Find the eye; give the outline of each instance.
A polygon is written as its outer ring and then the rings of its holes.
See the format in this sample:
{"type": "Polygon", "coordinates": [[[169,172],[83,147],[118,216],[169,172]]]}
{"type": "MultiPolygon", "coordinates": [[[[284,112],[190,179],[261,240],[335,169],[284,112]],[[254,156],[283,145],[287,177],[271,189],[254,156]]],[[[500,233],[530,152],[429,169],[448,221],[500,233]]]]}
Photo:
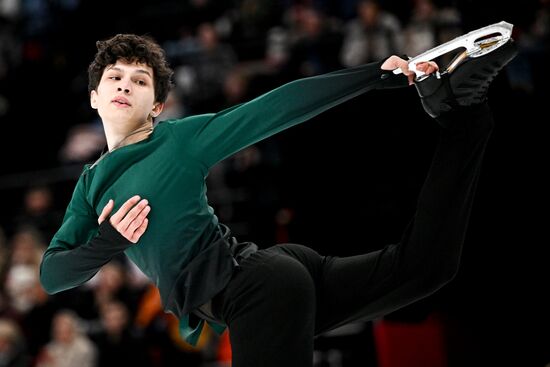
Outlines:
{"type": "Polygon", "coordinates": [[[143,80],[137,80],[137,84],[141,86],[144,86],[148,84],[143,80]]]}
{"type": "Polygon", "coordinates": [[[113,80],[120,80],[122,79],[118,76],[109,76],[108,79],[113,80]]]}

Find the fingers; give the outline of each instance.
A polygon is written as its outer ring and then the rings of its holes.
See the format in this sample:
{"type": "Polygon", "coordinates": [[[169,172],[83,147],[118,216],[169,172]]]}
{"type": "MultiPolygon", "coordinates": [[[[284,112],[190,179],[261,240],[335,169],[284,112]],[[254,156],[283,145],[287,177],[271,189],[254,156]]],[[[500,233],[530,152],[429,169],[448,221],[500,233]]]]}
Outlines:
{"type": "Polygon", "coordinates": [[[129,239],[131,242],[136,243],[143,234],[147,228],[148,224],[148,220],[149,219],[145,218],[142,223],[134,232],[132,236],[133,237],[129,239]]]}
{"type": "Polygon", "coordinates": [[[414,83],[414,79],[416,75],[414,72],[409,69],[409,67],[408,62],[400,58],[399,57],[398,65],[400,66],[398,66],[402,71],[405,76],[407,76],[409,85],[411,85],[414,83]]]}
{"type": "Polygon", "coordinates": [[[110,219],[112,225],[119,233],[132,242],[136,243],[146,230],[148,223],[147,215],[148,215],[151,209],[146,199],[140,200],[140,196],[134,196],[126,201],[114,215],[110,219]]]}
{"type": "Polygon", "coordinates": [[[131,210],[119,225],[121,227],[127,226],[125,230],[129,235],[136,231],[136,229],[140,227],[146,218],[149,213],[151,208],[147,204],[147,200],[143,200],[131,210]]]}
{"type": "Polygon", "coordinates": [[[98,224],[100,224],[108,217],[112,210],[114,206],[114,202],[111,198],[109,201],[103,209],[98,219],[98,224]]]}
{"type": "Polygon", "coordinates": [[[415,73],[409,69],[408,62],[400,57],[396,56],[397,55],[392,55],[382,64],[381,69],[384,70],[394,70],[400,68],[404,75],[408,77],[409,85],[413,84],[415,73]]]}
{"type": "Polygon", "coordinates": [[[392,55],[382,64],[381,69],[384,70],[393,70],[399,68],[400,68],[405,75],[408,75],[413,72],[409,71],[408,62],[400,57],[395,55],[392,55]]]}
{"type": "Polygon", "coordinates": [[[416,65],[416,68],[426,74],[431,74],[439,70],[439,68],[437,64],[433,61],[429,61],[425,62],[421,62],[416,65]]]}
{"type": "MultiPolygon", "coordinates": [[[[382,64],[381,69],[386,70],[392,70],[400,68],[404,75],[408,77],[410,85],[414,80],[415,72],[410,70],[409,67],[408,61],[405,60],[395,55],[392,55],[382,64]]],[[[416,69],[426,74],[431,74],[439,70],[438,64],[433,61],[426,61],[424,62],[420,62],[416,65],[416,69]]]]}
{"type": "Polygon", "coordinates": [[[140,198],[138,195],[135,196],[127,200],[120,208],[111,218],[111,224],[116,225],[123,220],[123,219],[130,210],[135,205],[139,202],[140,198]]]}

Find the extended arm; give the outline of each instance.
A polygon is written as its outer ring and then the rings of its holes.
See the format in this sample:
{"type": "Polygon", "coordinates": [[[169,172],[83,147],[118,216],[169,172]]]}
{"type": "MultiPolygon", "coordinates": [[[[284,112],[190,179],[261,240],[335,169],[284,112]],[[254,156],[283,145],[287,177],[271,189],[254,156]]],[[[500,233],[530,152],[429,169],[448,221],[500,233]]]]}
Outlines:
{"type": "Polygon", "coordinates": [[[390,72],[380,69],[385,60],[378,62],[293,81],[260,96],[250,101],[199,119],[182,120],[182,131],[189,133],[188,148],[191,153],[198,158],[208,167],[236,152],[246,147],[285,129],[305,121],[331,108],[369,90],[404,86],[408,85],[407,78],[402,75],[397,76],[390,72]]]}
{"type": "Polygon", "coordinates": [[[99,227],[97,235],[85,244],[78,245],[71,249],[54,238],[51,245],[45,252],[40,268],[40,280],[43,287],[47,293],[52,294],[81,285],[93,277],[103,265],[110,261],[113,257],[133,244],[125,238],[111,225],[109,221],[104,221],[99,227]]]}

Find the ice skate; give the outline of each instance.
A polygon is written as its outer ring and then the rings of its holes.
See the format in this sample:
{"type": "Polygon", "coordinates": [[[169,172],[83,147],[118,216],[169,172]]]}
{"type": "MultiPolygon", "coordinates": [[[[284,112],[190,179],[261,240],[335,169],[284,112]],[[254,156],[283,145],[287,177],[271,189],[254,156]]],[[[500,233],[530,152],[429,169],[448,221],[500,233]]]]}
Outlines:
{"type": "Polygon", "coordinates": [[[409,65],[416,75],[415,80],[415,85],[421,98],[422,105],[427,113],[433,117],[437,117],[442,113],[448,111],[457,106],[468,106],[481,103],[486,99],[488,87],[500,70],[512,60],[517,53],[517,47],[510,36],[512,25],[504,21],[496,24],[473,31],[426,52],[410,60],[409,65]],[[443,71],[427,75],[416,69],[416,64],[425,61],[430,61],[456,49],[465,48],[463,52],[458,53],[455,57],[443,71]]]}

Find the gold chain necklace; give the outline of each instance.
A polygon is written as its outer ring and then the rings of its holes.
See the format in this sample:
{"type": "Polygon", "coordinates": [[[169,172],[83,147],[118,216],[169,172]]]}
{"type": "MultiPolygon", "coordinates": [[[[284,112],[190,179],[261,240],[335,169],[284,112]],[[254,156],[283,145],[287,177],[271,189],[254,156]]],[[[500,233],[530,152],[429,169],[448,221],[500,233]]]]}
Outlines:
{"type": "Polygon", "coordinates": [[[134,131],[129,134],[126,136],[121,140],[110,150],[104,151],[98,159],[94,162],[90,168],[90,169],[95,167],[105,156],[112,152],[121,147],[123,142],[131,136],[143,131],[147,131],[148,133],[152,132],[154,128],[152,127],[145,127],[147,128],[142,128],[134,131]]]}

